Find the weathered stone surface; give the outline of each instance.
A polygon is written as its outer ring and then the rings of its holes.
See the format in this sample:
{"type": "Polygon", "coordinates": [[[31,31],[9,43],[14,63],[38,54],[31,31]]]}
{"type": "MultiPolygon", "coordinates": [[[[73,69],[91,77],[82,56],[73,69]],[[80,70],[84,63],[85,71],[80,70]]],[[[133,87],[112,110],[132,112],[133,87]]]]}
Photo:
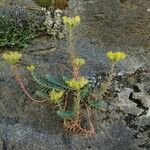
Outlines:
{"type": "MultiPolygon", "coordinates": [[[[71,150],[89,149],[96,150],[142,150],[147,148],[139,147],[140,139],[133,139],[134,132],[132,128],[128,129],[125,124],[121,122],[116,125],[105,124],[102,129],[101,122],[95,122],[96,130],[97,134],[89,140],[79,135],[75,135],[64,132],[61,125],[61,121],[50,108],[50,106],[36,104],[28,100],[21,91],[10,70],[9,66],[0,60],[0,110],[0,149],[5,150],[66,150],[66,149],[71,150]],[[101,130],[106,132],[102,134],[101,130]]],[[[129,54],[128,58],[119,64],[117,71],[121,74],[135,72],[138,68],[148,66],[150,58],[149,47],[150,49],[149,40],[150,31],[149,24],[149,13],[147,10],[150,6],[150,2],[146,0],[137,0],[136,2],[132,0],[122,1],[116,0],[101,1],[103,0],[92,0],[84,1],[70,0],[70,7],[74,13],[81,16],[82,20],[80,27],[77,31],[77,47],[78,53],[86,59],[88,69],[83,71],[86,75],[93,76],[97,70],[104,72],[109,69],[109,62],[106,57],[106,52],[110,50],[123,51],[129,54]]],[[[65,69],[61,66],[66,63],[66,53],[62,53],[66,46],[64,40],[59,41],[56,49],[55,43],[46,36],[33,40],[28,50],[22,50],[26,52],[23,58],[25,62],[37,64],[39,73],[43,74],[50,73],[56,74],[59,72],[65,72],[65,69]]],[[[1,12],[5,12],[8,13],[10,9],[15,12],[15,11],[23,7],[38,7],[30,0],[6,0],[0,3],[4,6],[4,2],[8,4],[1,8],[1,12]]],[[[135,123],[137,125],[144,128],[149,123],[148,117],[135,123]]],[[[130,108],[130,113],[135,114],[140,111],[133,102],[129,102],[133,104],[127,107],[130,108]]],[[[142,144],[146,144],[148,133],[150,131],[143,131],[142,133],[137,130],[137,133],[142,137],[144,137],[144,142],[142,144]]],[[[127,100],[130,93],[130,89],[126,88],[121,94],[125,95],[127,100]]],[[[26,80],[27,87],[31,86],[30,79],[28,83],[26,80]]],[[[29,78],[27,73],[23,71],[24,75],[29,78]]],[[[25,18],[22,12],[18,14],[25,18]]],[[[26,14],[30,13],[25,8],[26,14]]],[[[31,90],[31,92],[34,91],[34,86],[31,90]]],[[[120,95],[121,100],[125,99],[120,95]]],[[[99,116],[95,118],[98,120],[99,116]]]]}
{"type": "Polygon", "coordinates": [[[8,6],[14,6],[27,8],[25,7],[29,8],[33,8],[31,7],[37,8],[38,7],[34,2],[33,0],[2,0],[4,5],[7,7],[8,6]]]}
{"type": "Polygon", "coordinates": [[[133,89],[128,88],[124,88],[126,89],[123,89],[121,93],[118,93],[118,100],[120,104],[119,105],[123,110],[124,108],[124,111],[129,113],[130,114],[138,115],[142,113],[143,110],[137,107],[137,104],[133,102],[129,99],[130,96],[133,91],[133,89]]]}

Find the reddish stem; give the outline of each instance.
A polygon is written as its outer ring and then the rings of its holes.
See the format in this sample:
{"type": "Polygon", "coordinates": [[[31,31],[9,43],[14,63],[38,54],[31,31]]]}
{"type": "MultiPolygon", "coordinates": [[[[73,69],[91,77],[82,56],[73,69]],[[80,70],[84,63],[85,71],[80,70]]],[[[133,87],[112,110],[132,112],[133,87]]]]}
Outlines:
{"type": "Polygon", "coordinates": [[[18,67],[14,66],[12,68],[15,74],[16,78],[16,79],[18,82],[23,91],[28,98],[33,101],[39,103],[43,103],[47,101],[48,100],[44,100],[40,101],[35,99],[31,96],[30,95],[26,89],[22,80],[17,70],[17,68],[18,67]]]}

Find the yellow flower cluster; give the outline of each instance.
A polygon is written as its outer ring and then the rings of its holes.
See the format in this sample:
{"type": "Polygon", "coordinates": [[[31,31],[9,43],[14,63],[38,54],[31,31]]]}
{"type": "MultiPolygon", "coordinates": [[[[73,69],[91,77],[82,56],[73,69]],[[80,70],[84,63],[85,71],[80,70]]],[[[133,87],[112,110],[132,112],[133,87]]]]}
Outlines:
{"type": "Polygon", "coordinates": [[[32,72],[33,70],[34,72],[35,66],[34,65],[31,65],[27,66],[27,69],[32,72]]]}
{"type": "Polygon", "coordinates": [[[122,52],[113,52],[111,51],[107,53],[107,57],[113,62],[114,62],[114,63],[119,61],[123,59],[128,55],[122,52]]]}
{"type": "Polygon", "coordinates": [[[70,28],[74,28],[76,26],[80,23],[80,17],[79,16],[71,17],[64,16],[63,18],[62,16],[63,22],[66,26],[70,28]]]}
{"type": "Polygon", "coordinates": [[[77,58],[73,60],[73,64],[79,67],[85,64],[85,60],[81,58],[77,58]]]}
{"type": "Polygon", "coordinates": [[[63,96],[64,95],[64,91],[60,91],[53,89],[49,94],[50,100],[51,100],[56,103],[60,101],[60,100],[63,96]]]}
{"type": "Polygon", "coordinates": [[[2,56],[4,60],[8,63],[13,65],[18,63],[21,58],[22,54],[16,51],[14,52],[10,51],[5,53],[2,55],[2,56]]]}
{"type": "Polygon", "coordinates": [[[88,82],[88,81],[85,77],[81,77],[78,79],[72,79],[68,81],[66,81],[66,84],[70,87],[74,89],[78,90],[84,87],[88,82]]]}

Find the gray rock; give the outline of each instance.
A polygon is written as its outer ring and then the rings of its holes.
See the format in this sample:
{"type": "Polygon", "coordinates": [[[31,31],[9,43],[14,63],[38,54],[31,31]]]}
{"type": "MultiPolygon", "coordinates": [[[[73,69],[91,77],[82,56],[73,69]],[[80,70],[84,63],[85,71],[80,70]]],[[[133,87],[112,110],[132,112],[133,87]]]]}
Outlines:
{"type": "Polygon", "coordinates": [[[27,8],[32,8],[30,9],[35,8],[39,8],[34,2],[33,0],[1,0],[4,2],[2,4],[7,7],[8,6],[15,6],[27,8]]]}
{"type": "MultiPolygon", "coordinates": [[[[139,146],[140,140],[133,139],[133,129],[128,129],[124,123],[120,122],[116,125],[110,124],[104,124],[103,129],[99,120],[99,116],[96,116],[96,121],[94,123],[96,127],[96,135],[90,139],[87,139],[80,135],[74,135],[63,131],[60,118],[57,117],[49,105],[42,105],[36,104],[28,100],[19,87],[12,74],[8,65],[7,65],[0,59],[0,88],[0,114],[0,149],[17,150],[67,150],[78,150],[82,149],[103,150],[140,150],[139,146]]],[[[70,7],[73,13],[81,16],[82,20],[81,24],[77,30],[77,51],[82,57],[86,58],[87,66],[82,72],[89,76],[93,76],[97,70],[101,72],[105,72],[109,70],[110,63],[106,57],[106,53],[110,50],[119,51],[123,51],[129,54],[128,58],[122,62],[118,63],[116,71],[120,73],[130,73],[135,72],[138,68],[148,66],[150,58],[149,49],[149,13],[146,9],[150,7],[150,2],[146,0],[129,1],[122,3],[118,0],[117,1],[113,0],[104,1],[96,0],[89,1],[81,0],[70,0],[70,7]]],[[[45,36],[34,40],[27,50],[21,50],[26,53],[23,58],[23,61],[27,63],[32,63],[38,65],[37,69],[41,75],[48,73],[55,74],[67,72],[62,66],[66,64],[67,56],[65,52],[62,52],[66,46],[64,40],[58,41],[57,49],[54,42],[45,36]]],[[[128,100],[130,93],[133,92],[131,88],[126,88],[118,95],[122,105],[126,111],[135,115],[141,113],[141,109],[137,108],[136,104],[128,100]]],[[[1,7],[0,12],[7,13],[11,10],[10,12],[17,12],[24,7],[38,7],[30,0],[13,0],[15,1],[5,0],[9,6],[1,7]]],[[[28,90],[33,91],[35,90],[31,80],[25,81],[28,90]]],[[[20,12],[21,18],[26,18],[26,14],[30,17],[29,11],[25,9],[25,14],[20,12]]],[[[27,79],[30,79],[29,74],[22,69],[20,70],[27,79]]],[[[148,123],[141,118],[142,125],[144,126],[148,123]]],[[[145,136],[145,142],[148,138],[144,130],[142,137],[145,136]]],[[[141,125],[138,121],[137,125],[141,125]]]]}
{"type": "Polygon", "coordinates": [[[137,104],[133,102],[129,99],[130,96],[133,91],[133,89],[127,88],[126,88],[121,91],[123,92],[118,93],[118,99],[119,103],[118,106],[122,108],[124,111],[130,113],[128,114],[133,114],[138,116],[140,114],[144,111],[143,110],[137,107],[137,104]]]}

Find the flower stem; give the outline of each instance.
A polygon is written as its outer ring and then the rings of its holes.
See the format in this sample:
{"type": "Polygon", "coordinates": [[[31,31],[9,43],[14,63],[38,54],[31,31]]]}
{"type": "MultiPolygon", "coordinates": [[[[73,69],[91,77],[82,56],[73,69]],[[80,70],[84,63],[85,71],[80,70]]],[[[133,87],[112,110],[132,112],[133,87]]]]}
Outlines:
{"type": "Polygon", "coordinates": [[[57,102],[58,106],[60,110],[64,110],[63,109],[59,102],[57,102]]]}
{"type": "Polygon", "coordinates": [[[70,60],[72,63],[72,60],[74,60],[76,55],[74,50],[75,48],[74,36],[73,29],[72,28],[68,28],[68,37],[67,35],[68,40],[67,38],[68,43],[68,47],[67,51],[70,56],[70,60]]]}
{"type": "Polygon", "coordinates": [[[48,100],[44,100],[40,101],[35,99],[30,95],[26,89],[22,80],[17,69],[17,66],[13,66],[11,67],[16,77],[16,79],[18,82],[21,88],[27,97],[31,100],[38,103],[43,103],[47,101],[48,100]]]}
{"type": "Polygon", "coordinates": [[[116,64],[114,63],[112,63],[111,70],[109,74],[109,76],[107,80],[107,86],[108,88],[107,89],[110,87],[112,79],[113,79],[113,75],[115,67],[116,64]]]}
{"type": "Polygon", "coordinates": [[[76,98],[74,99],[75,111],[77,118],[79,116],[80,112],[80,103],[81,99],[80,94],[80,90],[77,90],[76,93],[76,98]]]}
{"type": "Polygon", "coordinates": [[[100,91],[101,92],[97,95],[95,95],[91,93],[90,92],[90,96],[95,99],[101,99],[103,95],[107,92],[111,84],[113,77],[113,75],[116,63],[112,63],[111,69],[108,77],[106,83],[102,83],[100,91]]]}

